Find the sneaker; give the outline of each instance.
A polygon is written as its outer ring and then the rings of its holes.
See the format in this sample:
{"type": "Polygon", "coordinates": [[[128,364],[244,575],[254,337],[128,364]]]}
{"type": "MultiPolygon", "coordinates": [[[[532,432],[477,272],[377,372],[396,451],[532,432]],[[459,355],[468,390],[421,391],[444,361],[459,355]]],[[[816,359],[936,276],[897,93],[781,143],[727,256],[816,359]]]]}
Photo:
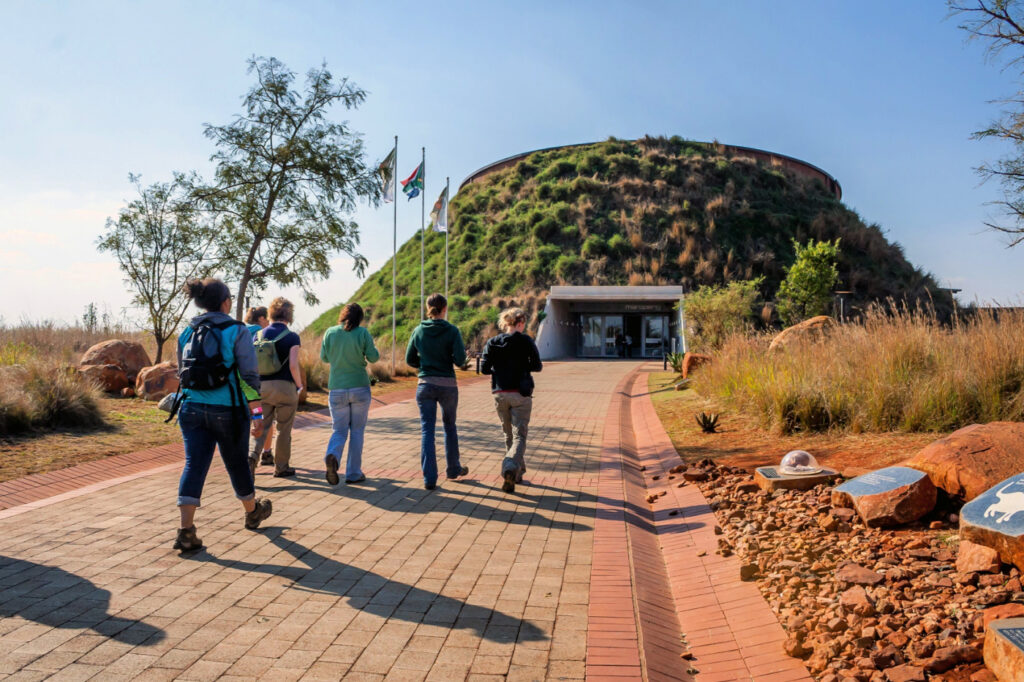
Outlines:
{"type": "Polygon", "coordinates": [[[272,513],[272,502],[268,499],[264,498],[256,500],[256,506],[252,512],[246,512],[244,524],[247,529],[253,530],[257,529],[262,521],[270,517],[272,513]]]}
{"type": "Polygon", "coordinates": [[[525,468],[521,468],[517,473],[516,478],[516,483],[522,483],[526,470],[525,468]]]}
{"type": "Polygon", "coordinates": [[[328,483],[333,486],[339,483],[338,469],[339,465],[338,460],[332,456],[328,456],[326,459],[326,472],[325,476],[328,483]]]}
{"type": "Polygon", "coordinates": [[[366,479],[365,475],[361,475],[360,477],[352,479],[346,478],[345,481],[346,485],[357,484],[365,481],[366,479]]]}
{"type": "Polygon", "coordinates": [[[280,471],[276,471],[272,476],[280,478],[288,477],[292,477],[296,475],[296,472],[294,468],[287,468],[280,471]]]}
{"type": "Polygon", "coordinates": [[[178,530],[177,537],[175,542],[172,548],[182,551],[191,551],[199,549],[203,547],[202,541],[197,537],[194,523],[191,527],[178,530]]]}
{"type": "Polygon", "coordinates": [[[447,474],[447,479],[454,479],[458,477],[468,475],[469,470],[467,466],[461,466],[459,471],[456,475],[447,474]]]}
{"type": "Polygon", "coordinates": [[[436,483],[430,482],[424,482],[424,488],[429,491],[435,489],[436,487],[436,483]]]}
{"type": "Polygon", "coordinates": [[[506,470],[503,474],[504,481],[502,485],[502,490],[507,493],[511,493],[515,491],[516,478],[517,472],[512,470],[506,470]]]}
{"type": "Polygon", "coordinates": [[[273,465],[274,463],[273,455],[272,451],[266,450],[262,454],[260,460],[260,465],[273,465]]]}

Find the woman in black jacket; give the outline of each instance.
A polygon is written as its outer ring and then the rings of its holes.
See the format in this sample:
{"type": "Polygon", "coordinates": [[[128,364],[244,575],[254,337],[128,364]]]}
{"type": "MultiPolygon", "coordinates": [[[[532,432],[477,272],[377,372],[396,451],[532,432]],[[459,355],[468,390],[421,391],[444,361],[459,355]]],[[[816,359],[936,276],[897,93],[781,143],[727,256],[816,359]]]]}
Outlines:
{"type": "Polygon", "coordinates": [[[514,492],[516,483],[521,483],[526,470],[525,459],[526,440],[532,409],[532,396],[534,384],[531,372],[542,371],[542,365],[537,348],[532,338],[524,333],[526,322],[526,314],[520,308],[510,308],[500,313],[499,326],[505,332],[488,340],[482,353],[481,372],[490,376],[495,405],[505,435],[506,455],[502,463],[503,492],[514,492]]]}

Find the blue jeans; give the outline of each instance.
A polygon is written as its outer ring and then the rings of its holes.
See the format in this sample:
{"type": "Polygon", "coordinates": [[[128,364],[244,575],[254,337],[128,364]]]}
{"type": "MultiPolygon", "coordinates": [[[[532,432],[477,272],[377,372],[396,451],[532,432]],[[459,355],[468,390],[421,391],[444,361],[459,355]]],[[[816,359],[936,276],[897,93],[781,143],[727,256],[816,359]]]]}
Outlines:
{"type": "Polygon", "coordinates": [[[458,401],[458,388],[420,383],[417,388],[416,401],[420,411],[422,440],[421,445],[421,463],[425,484],[435,484],[438,477],[435,443],[435,435],[437,407],[440,403],[444,432],[444,442],[448,476],[458,476],[461,469],[456,421],[456,416],[458,401]]]}
{"type": "Polygon", "coordinates": [[[248,462],[249,422],[248,416],[235,407],[197,403],[186,400],[180,407],[178,418],[183,437],[185,450],[185,463],[179,484],[178,506],[187,505],[199,506],[204,485],[213,457],[215,447],[218,448],[237,498],[244,501],[254,499],[254,482],[248,462]]]}
{"type": "Polygon", "coordinates": [[[333,424],[333,432],[328,443],[325,458],[333,456],[340,464],[345,445],[349,439],[348,459],[346,463],[345,474],[346,480],[356,480],[363,477],[361,465],[365,429],[367,422],[371,399],[371,387],[357,387],[349,389],[333,389],[329,391],[329,406],[333,424]]]}

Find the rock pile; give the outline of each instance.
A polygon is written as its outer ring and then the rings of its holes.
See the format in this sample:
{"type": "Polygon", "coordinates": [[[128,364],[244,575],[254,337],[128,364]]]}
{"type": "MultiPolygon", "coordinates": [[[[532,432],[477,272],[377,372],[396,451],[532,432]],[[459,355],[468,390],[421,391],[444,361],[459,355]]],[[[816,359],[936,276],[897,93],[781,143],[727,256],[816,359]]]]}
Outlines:
{"type": "Polygon", "coordinates": [[[968,545],[957,563],[957,515],[937,509],[911,528],[888,530],[867,527],[853,509],[833,506],[832,485],[820,485],[808,491],[784,490],[769,492],[758,489],[750,474],[705,460],[696,467],[707,474],[707,481],[698,483],[717,515],[722,531],[718,551],[725,555],[736,553],[741,561],[741,578],[755,580],[787,631],[786,654],[806,659],[807,668],[822,682],[849,680],[884,682],[939,679],[980,682],[995,679],[981,664],[985,621],[1024,611],[1024,590],[1019,569],[1003,566],[989,553],[968,545]]]}

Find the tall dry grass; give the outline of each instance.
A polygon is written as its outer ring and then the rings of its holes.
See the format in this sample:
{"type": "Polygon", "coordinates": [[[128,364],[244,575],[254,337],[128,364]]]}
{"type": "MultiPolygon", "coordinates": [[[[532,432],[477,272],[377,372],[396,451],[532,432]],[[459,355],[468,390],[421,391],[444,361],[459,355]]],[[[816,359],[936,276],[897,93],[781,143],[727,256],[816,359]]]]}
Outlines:
{"type": "Polygon", "coordinates": [[[759,416],[763,425],[779,433],[847,429],[854,431],[949,431],[969,424],[1001,420],[1024,421],[1024,315],[1006,312],[998,317],[983,313],[950,326],[941,326],[930,313],[903,311],[889,315],[874,310],[860,323],[842,325],[824,341],[799,343],[768,354],[769,335],[735,336],[727,341],[712,364],[702,369],[693,380],[696,389],[740,410],[759,416]]]}

